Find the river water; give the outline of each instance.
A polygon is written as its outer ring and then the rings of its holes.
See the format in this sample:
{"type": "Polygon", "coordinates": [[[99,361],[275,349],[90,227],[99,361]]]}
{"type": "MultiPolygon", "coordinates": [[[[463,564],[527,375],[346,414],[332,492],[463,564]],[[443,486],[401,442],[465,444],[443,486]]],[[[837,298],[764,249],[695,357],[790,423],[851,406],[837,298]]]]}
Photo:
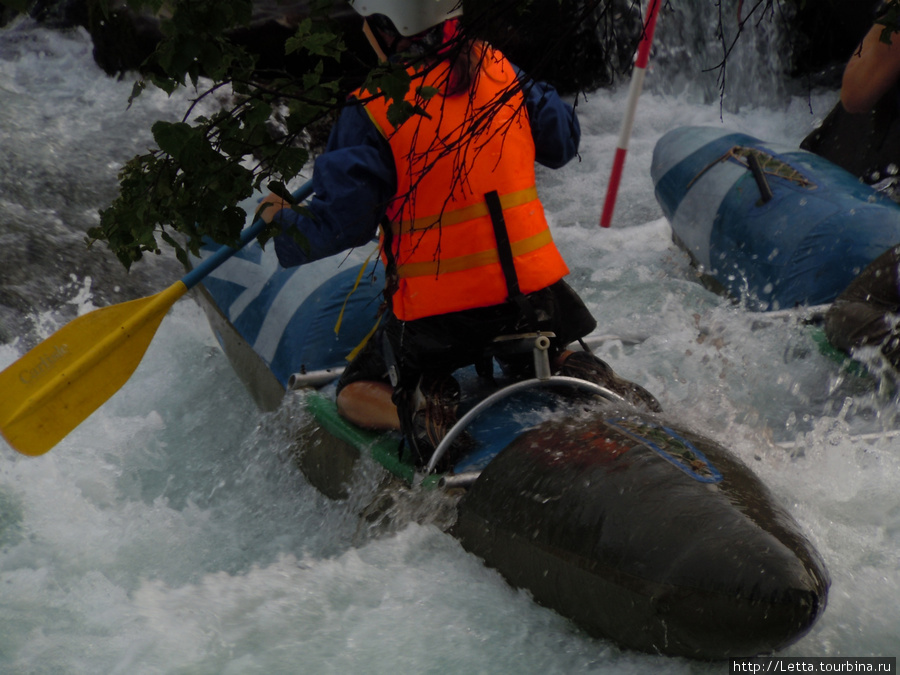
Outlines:
{"type": "MultiPolygon", "coordinates": [[[[4,675],[382,673],[567,673],[642,674],[723,673],[726,666],[632,653],[588,636],[507,584],[424,517],[376,537],[354,515],[374,490],[377,472],[364,466],[350,502],[330,502],[310,487],[286,457],[302,418],[294,398],[272,414],[259,414],[229,366],[197,305],[188,297],[175,305],[132,378],[120,392],[50,452],[38,458],[23,457],[0,441],[0,670],[4,675]]],[[[557,172],[540,171],[539,182],[557,240],[573,271],[571,278],[610,337],[599,351],[619,372],[651,389],[670,413],[735,450],[773,489],[821,552],[833,578],[829,607],[813,631],[784,653],[796,656],[898,656],[900,632],[900,442],[893,434],[898,400],[882,382],[849,374],[817,350],[809,329],[795,321],[755,316],[700,287],[685,255],[675,248],[654,196],[648,170],[654,142],[666,131],[681,124],[721,125],[777,142],[797,144],[837,99],[834,91],[796,92],[758,64],[752,92],[744,84],[723,106],[709,88],[695,88],[684,60],[675,72],[651,68],[640,104],[612,229],[597,228],[628,87],[592,93],[578,102],[584,132],[580,160],[557,172]]],[[[180,115],[185,99],[150,93],[126,111],[132,81],[109,79],[93,64],[89,39],[80,32],[63,34],[21,24],[0,34],[0,369],[13,363],[25,350],[79,313],[165,288],[182,274],[170,258],[143,261],[127,276],[102,248],[84,249],[83,234],[114,194],[116,171],[126,159],[150,144],[149,122],[180,115]]]]}

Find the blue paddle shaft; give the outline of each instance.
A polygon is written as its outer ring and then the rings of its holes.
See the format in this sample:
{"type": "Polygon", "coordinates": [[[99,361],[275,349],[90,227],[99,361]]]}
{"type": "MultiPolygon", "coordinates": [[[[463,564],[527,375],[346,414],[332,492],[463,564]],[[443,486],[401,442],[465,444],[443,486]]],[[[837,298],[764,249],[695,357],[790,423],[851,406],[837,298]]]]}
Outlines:
{"type": "MultiPolygon", "coordinates": [[[[214,254],[207,258],[181,279],[187,290],[193,287],[224,262],[256,238],[267,225],[261,218],[256,218],[252,224],[241,232],[239,247],[222,246],[214,254]]],[[[313,194],[312,181],[308,181],[294,192],[293,196],[296,202],[301,202],[313,194]]]]}

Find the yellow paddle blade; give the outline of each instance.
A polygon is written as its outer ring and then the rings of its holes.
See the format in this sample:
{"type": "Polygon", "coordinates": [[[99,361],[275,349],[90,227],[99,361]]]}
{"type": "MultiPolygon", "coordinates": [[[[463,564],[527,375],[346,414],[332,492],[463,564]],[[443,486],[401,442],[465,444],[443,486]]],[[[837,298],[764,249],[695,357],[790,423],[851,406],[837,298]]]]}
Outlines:
{"type": "Polygon", "coordinates": [[[99,309],[73,320],[27,353],[0,374],[0,432],[12,447],[23,454],[35,456],[47,452],[117,391],[135,371],[163,318],[171,307],[188,290],[183,282],[179,281],[155,295],[99,309]]]}

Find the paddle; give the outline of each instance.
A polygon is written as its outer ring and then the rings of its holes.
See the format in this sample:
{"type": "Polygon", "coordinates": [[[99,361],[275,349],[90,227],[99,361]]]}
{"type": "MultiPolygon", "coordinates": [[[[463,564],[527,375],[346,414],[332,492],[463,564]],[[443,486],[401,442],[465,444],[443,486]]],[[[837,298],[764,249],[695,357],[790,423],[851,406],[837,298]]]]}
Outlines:
{"type": "MultiPolygon", "coordinates": [[[[210,273],[260,234],[267,224],[257,218],[253,224],[242,232],[238,249],[224,246],[167,289],[155,295],[95,310],[74,320],[32,349],[0,374],[0,431],[8,443],[21,454],[36,456],[46,453],[124,385],[136,369],[163,318],[178,299],[210,273]]],[[[312,183],[308,182],[294,193],[293,199],[300,202],[312,193],[312,183]]]]}
{"type": "Polygon", "coordinates": [[[624,165],[636,111],[637,104],[642,88],[657,18],[659,8],[663,0],[650,0],[647,17],[633,70],[625,116],[621,127],[612,170],[599,226],[606,228],[610,226],[618,189],[624,165]]]}

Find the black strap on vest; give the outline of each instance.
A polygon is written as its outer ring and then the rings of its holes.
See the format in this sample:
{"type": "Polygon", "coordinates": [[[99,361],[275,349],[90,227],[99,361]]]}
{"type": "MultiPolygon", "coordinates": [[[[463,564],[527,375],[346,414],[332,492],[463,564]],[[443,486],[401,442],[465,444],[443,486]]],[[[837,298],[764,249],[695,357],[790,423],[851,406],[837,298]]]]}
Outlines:
{"type": "Polygon", "coordinates": [[[521,294],[517,275],[514,265],[512,250],[499,196],[497,191],[492,191],[485,194],[485,199],[493,227],[500,263],[505,279],[509,297],[512,299],[521,294]]]}
{"type": "Polygon", "coordinates": [[[382,250],[385,256],[385,273],[386,277],[384,295],[387,306],[392,308],[392,300],[399,287],[399,280],[397,272],[397,264],[393,249],[393,233],[389,218],[385,215],[381,219],[382,243],[382,250]]]}
{"type": "Polygon", "coordinates": [[[492,191],[485,194],[485,199],[493,228],[497,247],[499,260],[506,284],[509,300],[518,306],[520,313],[530,326],[535,329],[537,323],[537,316],[529,301],[521,292],[513,257],[509,235],[505,222],[502,205],[497,191],[492,191]]]}

